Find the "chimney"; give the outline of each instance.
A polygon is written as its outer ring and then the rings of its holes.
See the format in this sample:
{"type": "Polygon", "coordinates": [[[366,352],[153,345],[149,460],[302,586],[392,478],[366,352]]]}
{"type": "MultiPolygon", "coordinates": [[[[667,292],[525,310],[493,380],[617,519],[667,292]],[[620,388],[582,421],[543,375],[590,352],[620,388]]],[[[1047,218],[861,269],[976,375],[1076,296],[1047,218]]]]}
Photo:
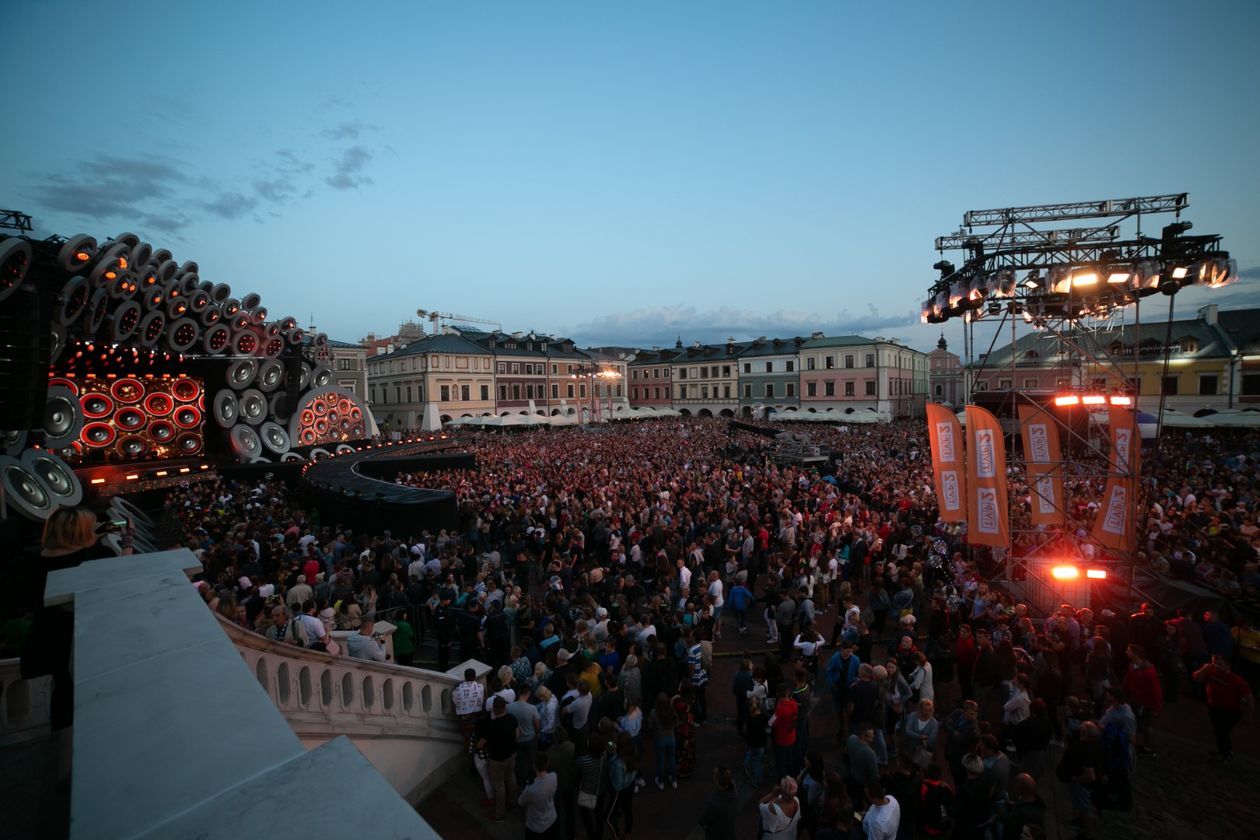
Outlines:
{"type": "Polygon", "coordinates": [[[1218,304],[1209,304],[1199,308],[1198,313],[1200,319],[1210,326],[1216,326],[1218,323],[1218,304]]]}
{"type": "Polygon", "coordinates": [[[816,331],[811,334],[811,340],[816,340],[824,338],[824,333],[821,331],[816,331]]]}
{"type": "Polygon", "coordinates": [[[693,343],[693,348],[699,349],[702,345],[701,341],[697,340],[693,343]]]}

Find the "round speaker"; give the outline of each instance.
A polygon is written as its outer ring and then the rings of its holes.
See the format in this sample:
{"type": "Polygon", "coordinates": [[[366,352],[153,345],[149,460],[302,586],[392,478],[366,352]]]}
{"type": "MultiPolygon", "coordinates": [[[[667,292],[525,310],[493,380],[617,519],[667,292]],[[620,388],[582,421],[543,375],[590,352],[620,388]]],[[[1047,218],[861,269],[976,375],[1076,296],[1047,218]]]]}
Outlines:
{"type": "Polygon", "coordinates": [[[312,371],[312,366],[305,362],[302,362],[299,383],[299,391],[304,391],[309,387],[312,371]]]}
{"type": "Polygon", "coordinates": [[[155,392],[148,395],[144,401],[144,407],[147,413],[152,417],[164,417],[172,412],[175,406],[175,402],[172,396],[166,393],[160,392],[155,392]]]}
{"type": "Polygon", "coordinates": [[[209,293],[212,300],[215,304],[220,304],[229,299],[231,295],[231,288],[226,284],[220,283],[212,286],[209,293]]]}
{"type": "Polygon", "coordinates": [[[88,305],[91,288],[84,276],[76,276],[68,280],[63,286],[58,297],[58,321],[63,325],[70,325],[82,315],[88,305]]]}
{"type": "Polygon", "coordinates": [[[266,398],[261,391],[252,388],[245,391],[240,395],[239,402],[240,416],[243,421],[252,425],[257,425],[266,419],[268,406],[266,398]]]}
{"type": "Polygon", "coordinates": [[[130,405],[138,403],[145,394],[145,387],[138,379],[131,377],[125,377],[114,381],[110,388],[110,394],[118,404],[130,405]]]}
{"type": "Polygon", "coordinates": [[[193,313],[199,314],[207,310],[211,303],[211,299],[208,293],[199,289],[192,294],[188,299],[189,306],[193,313]]]}
{"type": "Polygon", "coordinates": [[[196,399],[201,393],[201,388],[198,382],[194,379],[182,378],[174,381],[171,386],[171,394],[178,400],[182,402],[190,402],[196,399]]]}
{"type": "Polygon", "coordinates": [[[221,390],[214,396],[212,414],[217,424],[223,428],[230,428],[235,425],[239,417],[239,405],[235,393],[229,390],[221,390]]]}
{"type": "Polygon", "coordinates": [[[158,262],[155,271],[155,279],[157,285],[164,286],[174,278],[178,271],[178,266],[173,259],[167,259],[158,262]]]}
{"type": "Polygon", "coordinates": [[[84,417],[90,420],[97,420],[108,416],[114,409],[113,400],[107,395],[100,393],[90,393],[83,395],[80,399],[80,407],[84,417]]]}
{"type": "Polygon", "coordinates": [[[55,388],[64,388],[71,391],[77,399],[80,393],[79,385],[72,379],[64,377],[51,377],[48,384],[50,389],[55,388]]]}
{"type": "Polygon", "coordinates": [[[287,422],[291,415],[291,402],[286,398],[287,394],[283,391],[278,391],[271,394],[269,398],[269,415],[277,421],[282,423],[287,422]]]}
{"type": "Polygon", "coordinates": [[[153,251],[152,246],[148,243],[139,241],[133,244],[131,257],[133,266],[142,266],[148,263],[152,257],[153,251]]]}
{"type": "Polygon", "coordinates": [[[51,340],[49,351],[49,363],[55,362],[59,359],[67,344],[67,332],[68,328],[58,323],[54,323],[49,325],[51,340]]]}
{"type": "Polygon", "coordinates": [[[182,429],[194,429],[200,425],[202,418],[201,412],[195,405],[180,405],[173,412],[172,418],[176,426],[182,429]]]}
{"type": "Polygon", "coordinates": [[[215,323],[207,328],[203,336],[202,345],[206,352],[213,355],[223,353],[230,344],[231,331],[224,323],[215,323]]]}
{"type": "Polygon", "coordinates": [[[144,455],[148,449],[148,443],[141,437],[137,435],[131,435],[120,439],[117,446],[118,452],[127,458],[132,459],[138,458],[144,455]]]}
{"type": "Polygon", "coordinates": [[[56,455],[42,450],[29,450],[21,456],[21,461],[27,468],[41,483],[56,506],[75,506],[82,500],[83,490],[78,478],[71,467],[56,455]]]}
{"type": "Polygon", "coordinates": [[[27,430],[11,430],[7,431],[0,431],[0,449],[5,454],[17,457],[25,448],[28,435],[27,430]]]}
{"type": "Polygon", "coordinates": [[[165,289],[161,287],[151,287],[143,291],[140,297],[141,302],[147,311],[156,311],[161,309],[167,299],[167,293],[165,289]]]}
{"type": "Polygon", "coordinates": [[[145,315],[140,324],[137,331],[137,341],[144,346],[152,346],[162,336],[166,323],[165,317],[161,311],[153,311],[145,315]]]}
{"type": "Polygon", "coordinates": [[[103,289],[97,289],[92,295],[89,305],[89,309],[85,325],[85,333],[89,336],[96,335],[104,321],[109,309],[109,300],[108,293],[103,289]]]}
{"type": "Polygon", "coordinates": [[[287,334],[287,339],[291,345],[301,346],[305,339],[305,333],[300,329],[295,329],[287,334]]]}
{"type": "Polygon", "coordinates": [[[44,418],[44,445],[52,449],[61,449],[68,446],[79,437],[83,424],[83,414],[76,393],[67,387],[50,385],[47,391],[44,418]]]}
{"type": "Polygon", "coordinates": [[[124,244],[130,249],[139,244],[140,240],[136,234],[129,232],[125,232],[114,237],[113,242],[124,244]]]}
{"type": "Polygon", "coordinates": [[[312,388],[323,388],[331,385],[333,377],[332,372],[326,367],[321,365],[313,369],[310,383],[312,388]]]}
{"type": "Polygon", "coordinates": [[[36,520],[45,520],[57,506],[49,492],[39,480],[21,460],[8,456],[0,456],[0,477],[8,504],[23,515],[36,520]]]}
{"type": "Polygon", "coordinates": [[[221,304],[221,310],[225,319],[234,319],[241,309],[239,301],[233,298],[229,298],[221,304]]]}
{"type": "Polygon", "coordinates": [[[266,358],[273,359],[279,356],[286,344],[286,339],[281,336],[275,336],[277,337],[264,339],[262,347],[262,355],[266,358]]]}
{"type": "Polygon", "coordinates": [[[151,421],[148,427],[148,432],[154,443],[163,444],[169,443],[175,439],[176,434],[176,430],[173,424],[167,420],[161,419],[151,421]]]}
{"type": "Polygon", "coordinates": [[[175,447],[180,454],[185,456],[194,455],[200,453],[203,447],[203,441],[202,436],[194,432],[185,432],[178,437],[175,447]]]}
{"type": "Polygon", "coordinates": [[[210,306],[203,310],[199,315],[201,322],[204,326],[210,326],[219,323],[222,318],[222,313],[220,309],[214,306],[210,306]]]}
{"type": "Polygon", "coordinates": [[[281,331],[286,335],[296,329],[298,325],[296,318],[287,315],[285,318],[281,319],[279,323],[281,331]]]}
{"type": "Polygon", "coordinates": [[[317,418],[325,418],[329,411],[329,406],[327,401],[322,397],[316,397],[311,403],[311,410],[317,418]]]}
{"type": "Polygon", "coordinates": [[[180,267],[180,274],[199,274],[199,266],[196,261],[188,260],[183,263],[180,267]]]}
{"type": "Polygon", "coordinates": [[[127,407],[119,410],[114,417],[114,424],[121,432],[134,432],[140,430],[146,425],[147,419],[145,414],[141,409],[134,407],[127,407]]]}
{"type": "Polygon", "coordinates": [[[172,322],[167,337],[167,345],[169,349],[178,353],[184,353],[193,347],[201,336],[201,329],[197,322],[188,316],[172,322]]]}
{"type": "Polygon", "coordinates": [[[240,332],[248,330],[251,325],[248,313],[242,312],[238,312],[229,319],[230,325],[234,332],[240,332]]]}
{"type": "Polygon", "coordinates": [[[57,262],[62,269],[68,272],[76,271],[87,266],[96,255],[97,251],[97,243],[95,239],[89,236],[81,234],[69,238],[58,251],[57,262]]]}
{"type": "Polygon", "coordinates": [[[265,393],[271,393],[284,382],[284,366],[278,361],[273,359],[263,362],[259,369],[256,382],[258,388],[265,393]]]}
{"type": "Polygon", "coordinates": [[[111,338],[117,344],[128,340],[137,331],[141,318],[141,307],[136,301],[125,301],[116,308],[110,317],[111,323],[111,338]]]}
{"type": "Polygon", "coordinates": [[[280,462],[284,463],[293,462],[301,462],[306,460],[303,456],[297,453],[291,451],[283,454],[280,458],[280,462]]]}
{"type": "Polygon", "coordinates": [[[252,427],[245,425],[237,425],[232,428],[229,434],[230,441],[234,452],[243,461],[262,456],[262,444],[258,435],[252,427]]]}
{"type": "Polygon", "coordinates": [[[250,311],[250,321],[253,326],[263,327],[267,319],[268,311],[265,307],[259,306],[250,311]]]}
{"type": "Polygon", "coordinates": [[[328,433],[330,426],[329,421],[325,418],[322,417],[317,419],[314,425],[314,429],[318,437],[323,437],[328,433]]]}
{"type": "Polygon", "coordinates": [[[136,272],[134,278],[136,288],[134,291],[142,290],[147,293],[147,291],[153,288],[158,288],[162,285],[156,267],[150,265],[139,268],[136,272]]]}
{"type": "Polygon", "coordinates": [[[236,355],[253,355],[259,348],[259,340],[257,335],[251,330],[247,330],[235,334],[232,341],[232,346],[236,355]]]}
{"type": "Polygon", "coordinates": [[[287,431],[274,421],[267,421],[262,424],[259,431],[260,437],[265,447],[276,454],[283,454],[289,450],[291,445],[287,431]]]}
{"type": "Polygon", "coordinates": [[[107,286],[115,280],[121,272],[126,271],[129,264],[130,253],[129,248],[126,244],[107,244],[108,248],[99,258],[89,274],[89,282],[96,288],[102,288],[107,286]]]}
{"type": "Polygon", "coordinates": [[[109,296],[115,300],[132,299],[140,287],[139,281],[133,272],[121,272],[108,289],[109,296]]]}
{"type": "Polygon", "coordinates": [[[280,322],[274,321],[266,324],[263,328],[265,337],[268,338],[274,338],[282,336],[282,330],[280,322]]]}
{"type": "Polygon", "coordinates": [[[107,423],[99,422],[86,423],[81,434],[81,438],[89,448],[97,448],[106,447],[112,444],[116,438],[116,433],[114,427],[107,423]]]}
{"type": "Polygon", "coordinates": [[[329,424],[334,425],[338,424],[342,416],[335,410],[330,410],[328,413],[326,418],[329,424]]]}
{"type": "Polygon", "coordinates": [[[317,436],[313,428],[309,427],[303,427],[299,433],[298,438],[299,443],[304,446],[309,446],[315,444],[317,440],[317,436]]]}
{"type": "Polygon", "coordinates": [[[252,359],[243,359],[234,362],[229,365],[226,379],[229,386],[238,390],[242,390],[251,386],[258,372],[259,366],[258,362],[252,359]]]}
{"type": "Polygon", "coordinates": [[[174,320],[185,316],[189,313],[191,308],[190,303],[191,299],[181,295],[168,300],[165,310],[169,319],[174,320]]]}
{"type": "Polygon", "coordinates": [[[256,293],[250,293],[241,298],[240,303],[240,307],[245,310],[252,310],[258,307],[261,303],[261,297],[256,293]]]}

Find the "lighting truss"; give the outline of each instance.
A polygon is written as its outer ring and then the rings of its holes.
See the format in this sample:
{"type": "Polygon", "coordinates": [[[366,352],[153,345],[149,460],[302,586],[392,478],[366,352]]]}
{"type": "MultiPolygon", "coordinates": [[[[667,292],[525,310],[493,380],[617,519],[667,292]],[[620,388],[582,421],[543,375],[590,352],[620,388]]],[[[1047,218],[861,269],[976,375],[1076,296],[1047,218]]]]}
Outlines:
{"type": "Polygon", "coordinates": [[[0,209],[0,229],[10,229],[28,232],[32,231],[32,217],[18,211],[0,209]]]}
{"type": "Polygon", "coordinates": [[[998,247],[1060,246],[1066,244],[1078,244],[1115,241],[1119,234],[1119,224],[1099,227],[1054,229],[1041,231],[1033,229],[1014,231],[993,231],[986,233],[974,233],[961,230],[955,233],[937,237],[935,246],[938,251],[964,249],[975,253],[977,248],[998,247]]]}
{"type": "Polygon", "coordinates": [[[965,227],[978,227],[1037,222],[1049,222],[1096,218],[1127,217],[1132,215],[1174,212],[1179,213],[1189,205],[1188,192],[1154,196],[1107,200],[1037,205],[969,211],[964,214],[963,223],[965,227]]]}

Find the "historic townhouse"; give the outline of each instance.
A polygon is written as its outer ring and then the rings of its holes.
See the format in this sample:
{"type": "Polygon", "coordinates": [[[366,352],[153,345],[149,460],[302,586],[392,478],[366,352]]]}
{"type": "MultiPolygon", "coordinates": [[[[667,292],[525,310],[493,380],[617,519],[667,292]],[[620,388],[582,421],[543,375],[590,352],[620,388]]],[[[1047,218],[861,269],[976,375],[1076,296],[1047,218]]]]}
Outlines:
{"type": "Polygon", "coordinates": [[[928,353],[929,367],[929,385],[928,402],[947,404],[952,407],[961,407],[967,402],[964,371],[961,361],[958,355],[949,351],[943,332],[934,351],[928,353]]]}
{"type": "Polygon", "coordinates": [[[800,404],[799,349],[803,342],[803,338],[769,339],[763,336],[753,341],[740,354],[738,360],[738,377],[740,414],[751,415],[761,408],[781,412],[787,409],[796,410],[800,404]]]}
{"type": "Polygon", "coordinates": [[[494,377],[491,351],[453,331],[423,338],[393,352],[372,357],[368,362],[369,395],[377,421],[387,430],[420,429],[426,406],[433,405],[442,421],[447,422],[458,417],[487,415],[494,412],[494,377]]]}
{"type": "Polygon", "coordinates": [[[677,354],[676,350],[654,348],[650,350],[638,351],[628,365],[628,375],[627,386],[630,406],[672,407],[672,361],[677,354]]]}
{"type": "Polygon", "coordinates": [[[508,334],[500,332],[471,334],[461,333],[494,354],[495,384],[495,410],[497,414],[528,413],[530,401],[534,403],[535,413],[548,414],[548,360],[546,349],[548,337],[529,333],[508,334]]]}
{"type": "Polygon", "coordinates": [[[894,417],[922,417],[928,388],[928,362],[926,354],[907,347],[895,339],[869,338],[854,335],[829,337],[816,333],[800,347],[801,377],[801,409],[873,410],[894,417]]]}
{"type": "Polygon", "coordinates": [[[736,342],[732,340],[724,344],[706,345],[697,342],[691,347],[683,348],[680,340],[675,348],[676,354],[671,363],[673,384],[673,407],[684,415],[734,417],[739,407],[739,391],[738,356],[751,342],[736,342]]]}
{"type": "Polygon", "coordinates": [[[547,391],[549,402],[549,414],[560,414],[565,407],[575,408],[581,405],[589,405],[594,391],[590,386],[590,377],[584,374],[591,369],[591,359],[576,347],[573,341],[567,338],[552,338],[545,343],[547,362],[547,391]]]}

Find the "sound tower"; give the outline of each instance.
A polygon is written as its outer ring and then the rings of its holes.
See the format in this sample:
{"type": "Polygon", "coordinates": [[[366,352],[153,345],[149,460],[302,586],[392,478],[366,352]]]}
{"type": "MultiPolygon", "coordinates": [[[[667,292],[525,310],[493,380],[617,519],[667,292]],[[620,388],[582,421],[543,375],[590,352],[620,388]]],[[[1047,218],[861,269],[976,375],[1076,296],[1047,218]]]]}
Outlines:
{"type": "Polygon", "coordinates": [[[281,385],[282,394],[277,406],[276,415],[286,420],[296,411],[301,391],[302,361],[301,345],[287,342],[279,357],[284,366],[284,379],[281,385]]]}
{"type": "Polygon", "coordinates": [[[51,309],[54,297],[47,285],[34,282],[35,277],[30,279],[0,303],[0,430],[10,431],[39,429],[43,427],[52,340],[51,325],[51,309]]]}

